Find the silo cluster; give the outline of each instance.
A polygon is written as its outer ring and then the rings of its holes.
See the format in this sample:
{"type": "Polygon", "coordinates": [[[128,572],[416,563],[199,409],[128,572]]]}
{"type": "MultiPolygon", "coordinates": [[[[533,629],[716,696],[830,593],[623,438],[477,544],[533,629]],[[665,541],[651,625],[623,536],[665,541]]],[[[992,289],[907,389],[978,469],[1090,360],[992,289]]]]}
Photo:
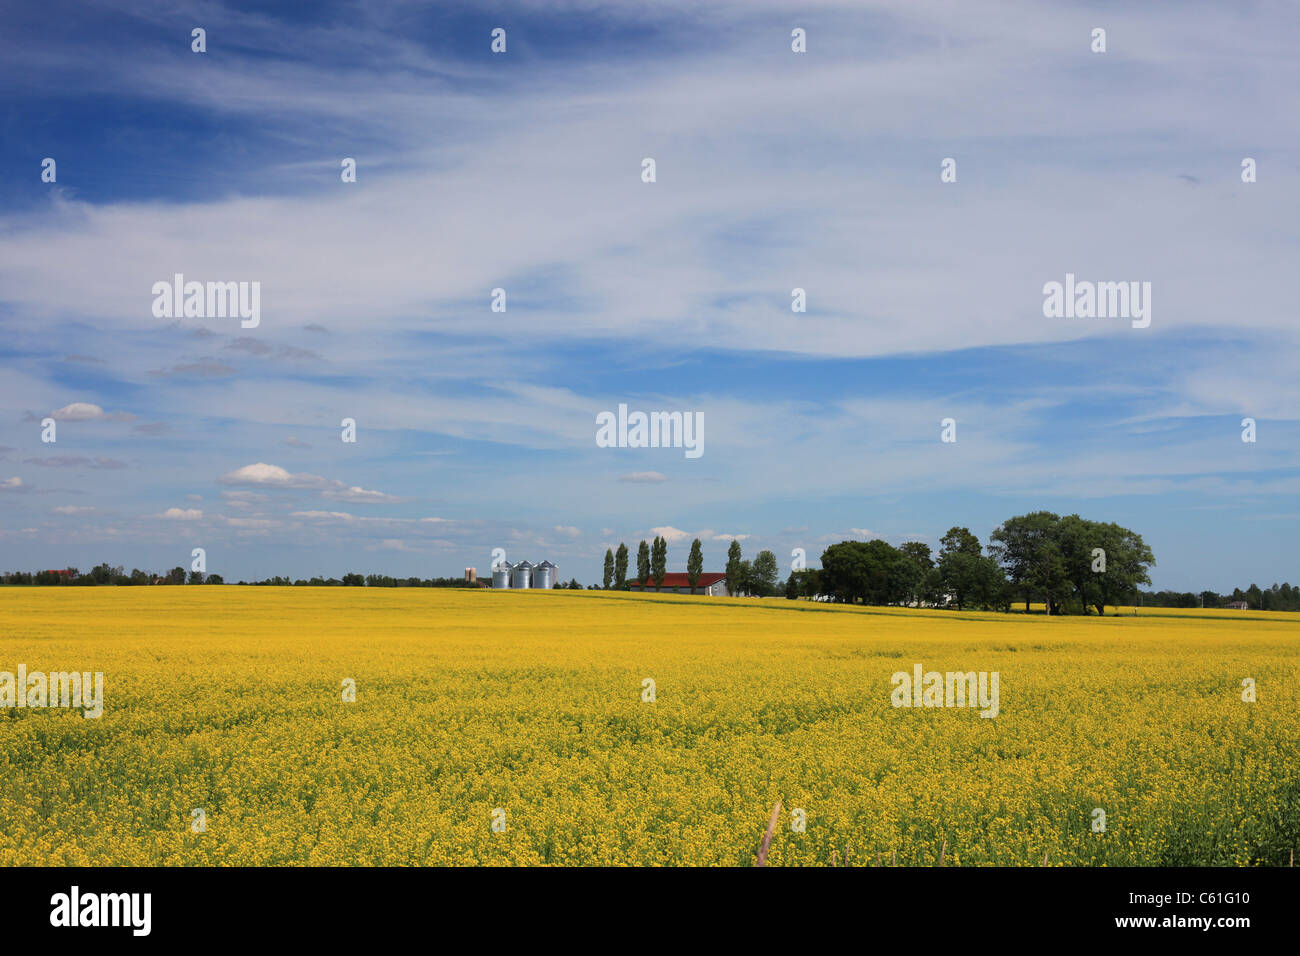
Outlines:
{"type": "Polygon", "coordinates": [[[493,566],[492,573],[493,588],[512,589],[551,589],[555,586],[558,567],[550,562],[545,560],[535,566],[526,560],[514,565],[504,562],[493,566]]]}

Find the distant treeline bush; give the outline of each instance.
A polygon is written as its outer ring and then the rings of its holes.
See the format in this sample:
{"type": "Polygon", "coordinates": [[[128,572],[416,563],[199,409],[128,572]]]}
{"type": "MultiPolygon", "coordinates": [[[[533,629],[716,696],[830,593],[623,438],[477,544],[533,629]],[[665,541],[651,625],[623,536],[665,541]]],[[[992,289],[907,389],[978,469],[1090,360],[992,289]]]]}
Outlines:
{"type": "MultiPolygon", "coordinates": [[[[83,574],[76,568],[27,572],[10,572],[0,575],[0,585],[55,585],[78,586],[113,585],[123,586],[140,585],[226,584],[221,574],[207,574],[178,567],[161,574],[133,569],[128,575],[121,566],[110,566],[106,562],[83,574]]],[[[398,578],[378,574],[363,575],[355,572],[346,574],[341,578],[326,578],[294,579],[278,576],[258,581],[237,581],[237,585],[260,586],[418,587],[489,587],[491,582],[479,581],[472,585],[461,578],[398,578]]],[[[576,578],[565,585],[557,583],[556,588],[582,589],[576,578]]]]}
{"type": "Polygon", "coordinates": [[[1246,603],[1251,610],[1282,611],[1300,611],[1300,587],[1292,587],[1288,582],[1281,585],[1275,583],[1268,589],[1262,589],[1253,583],[1245,590],[1237,588],[1230,594],[1220,594],[1213,591],[1187,592],[1162,591],[1158,592],[1141,592],[1141,604],[1151,607],[1192,608],[1196,607],[1221,608],[1231,604],[1246,603]]]}

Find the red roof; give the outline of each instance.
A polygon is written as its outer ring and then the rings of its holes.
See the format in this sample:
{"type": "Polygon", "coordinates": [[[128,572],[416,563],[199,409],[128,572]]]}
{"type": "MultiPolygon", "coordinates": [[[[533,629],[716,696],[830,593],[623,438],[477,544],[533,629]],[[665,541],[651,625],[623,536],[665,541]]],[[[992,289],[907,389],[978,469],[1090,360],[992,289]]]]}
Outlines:
{"type": "MultiPolygon", "coordinates": [[[[690,583],[688,574],[684,572],[667,572],[664,576],[663,587],[668,588],[682,587],[683,588],[690,588],[690,583]]],[[[702,572],[696,586],[701,589],[725,580],[725,573],[717,572],[702,572]]],[[[653,577],[645,583],[647,587],[655,587],[655,581],[653,577]]],[[[636,586],[637,582],[633,580],[628,583],[636,586]]]]}

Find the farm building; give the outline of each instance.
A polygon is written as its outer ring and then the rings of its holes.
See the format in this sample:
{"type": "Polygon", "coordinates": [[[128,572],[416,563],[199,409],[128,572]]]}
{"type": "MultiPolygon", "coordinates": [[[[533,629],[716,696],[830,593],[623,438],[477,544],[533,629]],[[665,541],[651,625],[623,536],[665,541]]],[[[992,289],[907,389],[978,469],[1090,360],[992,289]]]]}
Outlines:
{"type": "MultiPolygon", "coordinates": [[[[653,580],[646,582],[644,586],[634,581],[628,583],[629,590],[687,594],[692,593],[688,574],[684,572],[669,572],[664,575],[663,587],[657,587],[653,580]]],[[[694,594],[705,596],[729,596],[725,573],[717,572],[703,572],[700,576],[694,594]]]]}
{"type": "Polygon", "coordinates": [[[1225,609],[1248,610],[1248,602],[1230,602],[1224,605],[1225,609]]]}
{"type": "Polygon", "coordinates": [[[514,565],[504,561],[493,566],[492,587],[499,589],[552,589],[556,583],[558,567],[546,559],[535,566],[526,560],[514,565]]]}

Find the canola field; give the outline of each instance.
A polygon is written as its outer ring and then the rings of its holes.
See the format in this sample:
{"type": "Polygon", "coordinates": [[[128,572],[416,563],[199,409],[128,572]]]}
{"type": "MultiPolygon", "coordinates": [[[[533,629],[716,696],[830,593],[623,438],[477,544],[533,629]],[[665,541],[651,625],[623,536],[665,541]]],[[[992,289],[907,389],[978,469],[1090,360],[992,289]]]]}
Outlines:
{"type": "Polygon", "coordinates": [[[94,720],[73,709],[0,707],[0,865],[752,865],[774,802],[783,803],[767,865],[936,865],[1029,865],[1287,865],[1300,839],[1300,618],[1282,613],[1143,610],[1099,619],[836,607],[810,603],[581,592],[195,587],[0,589],[0,670],[103,672],[103,714],[94,720]],[[998,672],[1001,702],[995,719],[970,708],[895,708],[891,674],[924,670],[998,672]],[[1256,700],[1242,700],[1246,678],[1254,680],[1256,700]],[[355,702],[343,700],[346,680],[355,681],[355,702]]]}

